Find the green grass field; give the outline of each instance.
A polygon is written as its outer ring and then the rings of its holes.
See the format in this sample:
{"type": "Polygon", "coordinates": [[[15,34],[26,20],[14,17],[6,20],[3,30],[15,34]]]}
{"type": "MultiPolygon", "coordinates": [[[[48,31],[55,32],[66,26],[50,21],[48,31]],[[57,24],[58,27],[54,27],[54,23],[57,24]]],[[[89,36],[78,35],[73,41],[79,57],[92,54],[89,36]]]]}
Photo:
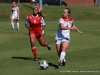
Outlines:
{"type": "MultiPolygon", "coordinates": [[[[1,17],[0,20],[0,75],[100,75],[100,33],[100,20],[98,15],[100,15],[99,13],[100,9],[99,9],[95,7],[89,7],[81,6],[78,8],[77,8],[78,6],[69,6],[72,10],[72,15],[74,19],[74,23],[80,30],[84,32],[83,36],[79,34],[75,31],[71,31],[71,40],[70,45],[66,53],[67,64],[65,67],[61,67],[57,66],[57,60],[59,59],[55,48],[55,41],[54,39],[57,28],[58,20],[57,18],[60,18],[56,15],[60,15],[59,14],[55,15],[53,12],[52,14],[52,10],[48,11],[47,11],[48,9],[47,8],[51,9],[52,8],[55,13],[56,12],[61,13],[63,7],[56,7],[55,5],[53,9],[53,6],[44,7],[44,12],[46,17],[45,40],[49,42],[52,48],[51,52],[46,49],[48,48],[42,47],[40,46],[38,42],[36,42],[37,52],[40,59],[37,61],[33,61],[33,57],[29,41],[28,32],[24,25],[24,18],[27,16],[25,15],[31,12],[30,8],[29,8],[24,5],[18,5],[21,7],[21,11],[25,12],[25,14],[21,15],[20,24],[20,30],[11,30],[11,26],[9,20],[9,16],[7,12],[10,10],[6,10],[5,14],[1,12],[5,10],[4,9],[0,10],[0,17],[3,15],[5,15],[3,19],[1,17]],[[40,70],[39,63],[41,60],[45,60],[48,61],[49,65],[48,69],[46,70],[40,70]],[[55,8],[61,8],[57,11],[54,11],[55,8]],[[47,16],[48,14],[47,13],[54,15],[56,16],[48,16],[47,16]],[[87,12],[89,16],[86,16],[87,12]],[[26,12],[27,11],[25,9],[30,10],[26,12]],[[80,8],[80,11],[77,11],[75,10],[79,10],[80,8]],[[87,8],[87,11],[84,10],[87,8]],[[92,14],[96,14],[92,16],[92,14]],[[93,10],[93,11],[91,10],[92,8],[93,10]],[[76,14],[74,13],[77,12],[76,14]],[[86,14],[83,13],[85,12],[86,14]],[[82,12],[80,13],[78,12],[82,12]],[[80,15],[78,16],[76,15],[80,15]],[[82,15],[82,18],[81,16],[82,15]]],[[[4,4],[6,5],[0,7],[7,9],[5,6],[11,7],[10,6],[10,4],[4,4]]]]}

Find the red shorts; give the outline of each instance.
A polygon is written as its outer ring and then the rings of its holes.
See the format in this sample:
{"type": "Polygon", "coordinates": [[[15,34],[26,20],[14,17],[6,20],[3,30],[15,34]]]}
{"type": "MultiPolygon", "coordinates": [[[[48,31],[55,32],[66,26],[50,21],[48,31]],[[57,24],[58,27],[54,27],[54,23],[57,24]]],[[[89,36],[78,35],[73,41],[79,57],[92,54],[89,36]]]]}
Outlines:
{"type": "Polygon", "coordinates": [[[29,32],[29,36],[31,34],[35,34],[35,35],[37,39],[43,36],[40,31],[36,32],[37,31],[30,30],[29,32]]]}

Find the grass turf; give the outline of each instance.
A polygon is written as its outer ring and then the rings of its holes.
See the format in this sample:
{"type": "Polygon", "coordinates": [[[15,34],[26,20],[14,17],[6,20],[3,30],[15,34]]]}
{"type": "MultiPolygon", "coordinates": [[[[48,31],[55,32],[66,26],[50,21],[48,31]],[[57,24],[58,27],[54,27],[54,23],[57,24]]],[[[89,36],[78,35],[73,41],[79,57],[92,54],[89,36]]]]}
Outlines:
{"type": "Polygon", "coordinates": [[[46,49],[48,48],[41,47],[38,42],[36,42],[37,52],[39,56],[40,59],[37,61],[33,61],[33,56],[31,50],[29,41],[28,32],[24,25],[25,16],[31,12],[30,6],[33,7],[29,4],[25,5],[21,4],[19,5],[20,7],[20,11],[25,13],[19,13],[21,14],[20,23],[20,29],[19,31],[15,30],[11,30],[10,22],[8,21],[9,19],[9,13],[11,5],[9,4],[0,4],[0,47],[0,75],[42,75],[52,75],[50,74],[57,75],[62,75],[60,74],[67,75],[65,74],[72,75],[99,75],[100,73],[96,71],[100,71],[100,47],[100,32],[99,19],[100,19],[99,15],[100,15],[99,11],[100,11],[98,8],[94,7],[76,6],[67,6],[70,7],[72,10],[72,14],[71,14],[75,21],[74,23],[78,28],[84,32],[84,33],[82,36],[77,33],[78,32],[72,31],[71,32],[71,40],[70,45],[67,51],[66,57],[67,61],[68,61],[66,66],[64,67],[58,67],[57,64],[58,57],[57,54],[55,47],[55,42],[54,38],[57,28],[58,20],[59,16],[62,11],[64,7],[52,6],[43,7],[43,9],[46,21],[45,36],[46,42],[47,40],[50,44],[52,48],[51,52],[46,49]],[[39,66],[39,62],[42,60],[47,60],[49,64],[49,66],[47,70],[40,70],[39,66]],[[55,9],[59,9],[60,10],[55,10],[55,9]],[[97,19],[99,20],[94,20],[97,19]],[[56,12],[56,16],[55,14],[56,12]]]}
{"type": "Polygon", "coordinates": [[[33,55],[32,55],[29,41],[28,32],[24,25],[24,21],[21,21],[20,24],[20,30],[11,30],[11,28],[9,22],[1,22],[0,33],[0,71],[1,75],[33,75],[31,74],[38,75],[42,75],[40,74],[47,75],[51,75],[51,74],[55,75],[59,75],[63,73],[65,75],[67,74],[72,75],[73,75],[74,72],[74,75],[95,75],[93,74],[99,75],[98,71],[100,70],[100,50],[100,44],[99,46],[100,40],[99,36],[100,34],[99,25],[99,21],[78,21],[79,20],[75,21],[75,23],[78,28],[84,32],[84,34],[83,35],[79,35],[77,32],[73,31],[71,31],[71,42],[69,48],[68,48],[66,57],[67,61],[68,61],[66,66],[64,67],[58,67],[57,64],[58,57],[56,52],[54,38],[56,32],[57,26],[57,21],[46,21],[47,26],[46,24],[45,33],[46,33],[45,38],[50,44],[52,48],[51,52],[46,49],[48,48],[41,47],[38,42],[36,42],[37,52],[39,56],[40,59],[37,61],[33,61],[33,55]],[[49,64],[49,66],[47,70],[40,70],[39,66],[39,62],[42,60],[47,60],[49,64]],[[88,71],[90,71],[92,72],[86,72],[88,71]],[[91,71],[95,71],[96,72],[93,72],[91,71]]]}

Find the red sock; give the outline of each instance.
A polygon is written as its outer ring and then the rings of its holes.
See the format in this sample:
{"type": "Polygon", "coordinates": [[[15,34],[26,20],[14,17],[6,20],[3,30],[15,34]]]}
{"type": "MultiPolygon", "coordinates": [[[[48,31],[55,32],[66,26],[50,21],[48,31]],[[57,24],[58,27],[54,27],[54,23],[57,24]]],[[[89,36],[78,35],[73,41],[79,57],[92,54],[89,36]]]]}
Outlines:
{"type": "Polygon", "coordinates": [[[32,50],[32,52],[34,56],[34,58],[38,58],[36,50],[36,47],[33,47],[32,50]]]}

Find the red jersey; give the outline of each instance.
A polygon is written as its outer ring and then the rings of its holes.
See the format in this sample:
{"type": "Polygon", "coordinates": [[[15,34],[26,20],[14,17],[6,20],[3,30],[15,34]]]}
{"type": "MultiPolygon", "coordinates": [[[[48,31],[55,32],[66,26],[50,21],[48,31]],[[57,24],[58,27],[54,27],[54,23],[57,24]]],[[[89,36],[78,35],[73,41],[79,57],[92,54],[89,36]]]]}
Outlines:
{"type": "Polygon", "coordinates": [[[29,30],[29,34],[35,34],[37,38],[40,38],[41,36],[41,25],[45,25],[45,23],[43,17],[39,15],[35,16],[34,16],[31,14],[27,16],[25,24],[28,24],[29,22],[31,30],[29,30]]]}
{"type": "Polygon", "coordinates": [[[27,16],[27,20],[25,20],[29,22],[25,22],[30,24],[30,29],[31,27],[33,31],[37,32],[41,31],[41,24],[42,16],[39,15],[35,16],[34,16],[31,14],[27,16]]]}

